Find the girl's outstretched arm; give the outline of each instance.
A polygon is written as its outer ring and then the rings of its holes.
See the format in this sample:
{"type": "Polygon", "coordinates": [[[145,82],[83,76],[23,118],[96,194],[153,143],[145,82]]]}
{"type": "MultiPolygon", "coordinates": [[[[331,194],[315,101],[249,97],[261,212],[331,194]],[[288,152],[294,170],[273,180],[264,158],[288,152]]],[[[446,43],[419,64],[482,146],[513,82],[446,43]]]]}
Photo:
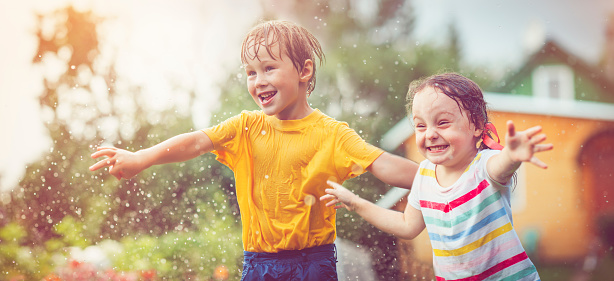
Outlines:
{"type": "Polygon", "coordinates": [[[383,208],[361,198],[337,183],[330,181],[326,181],[332,188],[324,190],[327,194],[320,198],[320,201],[331,200],[325,204],[328,207],[334,206],[334,209],[345,208],[350,211],[354,211],[362,217],[368,222],[383,231],[404,239],[413,239],[426,227],[420,211],[412,207],[408,203],[404,213],[383,208]]]}
{"type": "Polygon", "coordinates": [[[505,184],[509,181],[522,162],[529,162],[541,168],[547,168],[547,165],[536,157],[535,154],[541,152],[554,149],[552,144],[540,144],[547,139],[545,134],[540,134],[542,129],[540,126],[535,126],[524,131],[516,132],[513,122],[510,119],[507,123],[506,144],[501,153],[490,158],[487,164],[487,169],[488,173],[492,179],[500,183],[505,184]]]}
{"type": "Polygon", "coordinates": [[[186,161],[211,151],[213,148],[213,142],[202,130],[178,135],[149,148],[133,152],[112,147],[99,147],[96,152],[91,155],[92,158],[107,157],[88,168],[93,171],[109,166],[109,173],[118,179],[125,178],[131,178],[137,174],[151,166],[161,164],[186,161]]]}

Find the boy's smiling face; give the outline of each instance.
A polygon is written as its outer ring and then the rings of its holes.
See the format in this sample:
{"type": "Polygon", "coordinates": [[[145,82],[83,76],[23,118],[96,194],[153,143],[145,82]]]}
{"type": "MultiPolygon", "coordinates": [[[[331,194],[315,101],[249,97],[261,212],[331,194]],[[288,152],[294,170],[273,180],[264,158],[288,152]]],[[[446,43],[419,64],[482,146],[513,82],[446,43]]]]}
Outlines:
{"type": "Polygon", "coordinates": [[[247,87],[250,94],[254,100],[266,115],[273,115],[282,120],[294,120],[303,118],[310,114],[313,110],[309,105],[307,101],[307,86],[312,74],[313,64],[310,60],[306,60],[302,72],[298,72],[285,50],[280,50],[279,42],[269,47],[270,54],[265,46],[261,45],[257,48],[253,47],[247,51],[251,52],[244,67],[247,75],[247,87]]]}

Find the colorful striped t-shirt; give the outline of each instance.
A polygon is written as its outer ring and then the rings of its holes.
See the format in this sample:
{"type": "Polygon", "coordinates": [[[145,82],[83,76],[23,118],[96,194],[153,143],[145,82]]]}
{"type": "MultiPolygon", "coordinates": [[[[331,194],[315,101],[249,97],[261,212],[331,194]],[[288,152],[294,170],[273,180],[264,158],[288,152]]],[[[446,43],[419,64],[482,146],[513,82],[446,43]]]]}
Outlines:
{"type": "Polygon", "coordinates": [[[526,254],[513,227],[510,199],[510,184],[502,185],[491,179],[486,170],[486,163],[490,157],[501,151],[495,150],[482,150],[476,156],[464,173],[453,185],[444,188],[438,184],[435,174],[435,165],[428,160],[422,161],[408,199],[410,205],[422,212],[433,250],[433,264],[438,281],[443,280],[540,280],[535,267],[526,254]]]}

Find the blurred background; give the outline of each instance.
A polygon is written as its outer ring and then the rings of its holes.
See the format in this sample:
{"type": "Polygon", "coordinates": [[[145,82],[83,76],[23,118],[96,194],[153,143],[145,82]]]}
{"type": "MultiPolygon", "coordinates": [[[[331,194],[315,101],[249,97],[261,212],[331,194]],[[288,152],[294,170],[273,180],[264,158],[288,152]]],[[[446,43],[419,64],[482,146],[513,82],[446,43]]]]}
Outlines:
{"type": "MultiPolygon", "coordinates": [[[[95,162],[89,156],[99,145],[111,145],[132,150],[148,147],[173,136],[214,125],[244,110],[258,109],[246,91],[245,75],[240,66],[240,45],[244,34],[261,19],[288,19],[307,27],[322,43],[327,60],[318,70],[318,84],[310,99],[312,106],[350,125],[368,142],[416,161],[422,160],[415,150],[404,104],[407,87],[412,80],[444,71],[456,71],[479,83],[491,107],[493,122],[501,131],[507,118],[515,121],[520,130],[540,123],[556,149],[539,157],[551,166],[545,171],[522,166],[513,199],[515,227],[543,280],[606,280],[614,275],[613,247],[614,205],[611,201],[614,179],[614,2],[605,0],[577,1],[570,0],[518,1],[335,0],[323,1],[274,0],[198,1],[140,1],[0,0],[0,261],[0,280],[239,280],[242,263],[241,229],[232,172],[209,155],[183,163],[152,167],[131,180],[118,181],[102,171],[90,172],[87,168],[95,162]]],[[[341,280],[433,280],[428,238],[404,241],[380,232],[354,214],[342,210],[337,213],[341,280]]],[[[402,210],[404,194],[366,174],[345,184],[379,205],[402,210]]]]}

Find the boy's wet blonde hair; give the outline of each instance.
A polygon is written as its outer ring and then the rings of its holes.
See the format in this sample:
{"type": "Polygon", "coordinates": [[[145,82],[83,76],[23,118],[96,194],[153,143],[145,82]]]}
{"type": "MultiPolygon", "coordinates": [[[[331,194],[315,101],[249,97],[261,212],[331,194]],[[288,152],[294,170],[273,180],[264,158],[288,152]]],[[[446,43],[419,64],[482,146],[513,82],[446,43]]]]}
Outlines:
{"type": "Polygon", "coordinates": [[[242,44],[241,53],[241,60],[243,64],[247,64],[247,60],[261,59],[257,55],[260,47],[265,47],[269,55],[275,59],[281,58],[282,52],[286,53],[299,73],[303,69],[305,61],[309,59],[313,61],[313,74],[308,84],[307,92],[310,93],[314,90],[316,82],[316,57],[321,65],[324,59],[324,55],[320,44],[316,38],[308,31],[304,28],[288,21],[276,20],[262,22],[255,26],[245,37],[242,44]],[[270,48],[276,44],[279,44],[280,54],[273,54],[270,48]]]}

